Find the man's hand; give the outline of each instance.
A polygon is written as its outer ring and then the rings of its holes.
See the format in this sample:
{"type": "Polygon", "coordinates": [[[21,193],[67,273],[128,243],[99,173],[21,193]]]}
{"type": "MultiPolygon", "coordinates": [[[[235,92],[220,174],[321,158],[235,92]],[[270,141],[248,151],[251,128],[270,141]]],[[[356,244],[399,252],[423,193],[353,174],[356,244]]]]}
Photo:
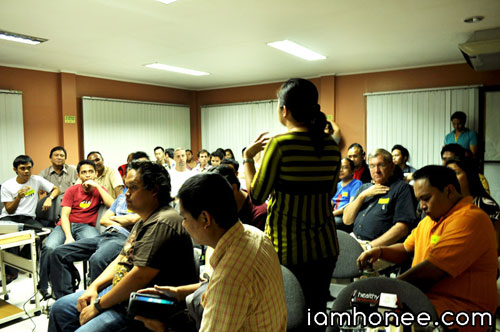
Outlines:
{"type": "Polygon", "coordinates": [[[362,271],[367,267],[372,268],[373,263],[374,263],[380,258],[382,251],[381,247],[378,247],[365,251],[358,257],[357,261],[357,265],[359,270],[362,271]]]}
{"type": "Polygon", "coordinates": [[[265,133],[260,134],[253,144],[247,147],[244,152],[244,158],[247,159],[253,159],[258,153],[264,149],[270,138],[265,136],[269,133],[267,132],[263,132],[265,133]]]}
{"type": "Polygon", "coordinates": [[[132,214],[117,216],[113,216],[109,217],[109,220],[114,222],[120,225],[126,227],[134,224],[141,218],[136,214],[132,214]]]}
{"type": "Polygon", "coordinates": [[[82,185],[86,191],[91,190],[89,189],[94,188],[98,186],[98,184],[93,180],[86,180],[82,185]]]}
{"type": "Polygon", "coordinates": [[[42,207],[42,211],[46,211],[50,209],[52,205],[52,199],[50,196],[46,198],[44,202],[42,207]]]}
{"type": "Polygon", "coordinates": [[[161,332],[165,331],[165,326],[163,322],[153,319],[146,318],[142,316],[135,316],[134,319],[138,320],[144,323],[145,327],[152,331],[157,332],[161,332]]]}
{"type": "Polygon", "coordinates": [[[27,195],[26,194],[31,188],[30,186],[27,186],[23,187],[19,190],[17,194],[19,198],[23,198],[27,195]]]}
{"type": "Polygon", "coordinates": [[[179,287],[165,286],[161,286],[155,285],[154,288],[149,288],[143,289],[138,291],[138,293],[149,294],[161,296],[164,295],[175,298],[179,301],[181,301],[185,300],[185,296],[183,297],[181,293],[179,291],[179,287]]]}
{"type": "Polygon", "coordinates": [[[90,304],[84,308],[83,309],[80,314],[79,321],[80,321],[80,325],[83,325],[98,315],[99,315],[99,311],[95,308],[94,304],[90,304]]]}
{"type": "Polygon", "coordinates": [[[385,186],[380,184],[376,184],[363,191],[363,192],[359,194],[362,195],[364,199],[378,195],[386,194],[390,189],[388,186],[385,186]]]}
{"type": "Polygon", "coordinates": [[[93,288],[89,287],[78,299],[77,304],[77,308],[78,312],[82,312],[84,308],[85,308],[93,302],[98,296],[98,291],[93,288]]]}

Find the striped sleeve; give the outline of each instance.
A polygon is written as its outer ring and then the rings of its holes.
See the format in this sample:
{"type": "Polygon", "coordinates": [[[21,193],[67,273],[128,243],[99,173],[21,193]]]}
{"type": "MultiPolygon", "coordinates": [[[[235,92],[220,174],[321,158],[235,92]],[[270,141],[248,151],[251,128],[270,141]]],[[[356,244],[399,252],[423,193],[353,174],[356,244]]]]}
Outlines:
{"type": "Polygon", "coordinates": [[[276,180],[278,176],[279,161],[280,161],[282,152],[276,138],[271,138],[266,147],[263,156],[261,165],[252,181],[250,193],[252,201],[257,205],[264,203],[272,191],[276,180]]]}

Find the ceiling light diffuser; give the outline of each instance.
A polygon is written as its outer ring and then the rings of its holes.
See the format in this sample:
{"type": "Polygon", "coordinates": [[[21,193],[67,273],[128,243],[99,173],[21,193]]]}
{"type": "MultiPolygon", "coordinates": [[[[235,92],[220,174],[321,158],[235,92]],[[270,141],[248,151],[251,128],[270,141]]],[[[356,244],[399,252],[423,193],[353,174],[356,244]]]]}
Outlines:
{"type": "Polygon", "coordinates": [[[194,70],[177,67],[158,63],[152,63],[154,64],[149,64],[144,66],[146,67],[163,70],[174,72],[191,75],[196,76],[200,76],[209,75],[209,73],[194,70]]]}
{"type": "Polygon", "coordinates": [[[327,58],[324,56],[315,52],[295,43],[295,42],[287,40],[283,40],[266,44],[275,48],[285,52],[304,59],[309,61],[322,60],[327,58]]]}
{"type": "Polygon", "coordinates": [[[40,38],[11,32],[0,30],[0,39],[2,39],[15,42],[23,43],[32,45],[36,45],[46,41],[49,39],[40,38]]]}
{"type": "Polygon", "coordinates": [[[156,1],[161,2],[165,4],[169,4],[178,0],[158,0],[156,1]]]}

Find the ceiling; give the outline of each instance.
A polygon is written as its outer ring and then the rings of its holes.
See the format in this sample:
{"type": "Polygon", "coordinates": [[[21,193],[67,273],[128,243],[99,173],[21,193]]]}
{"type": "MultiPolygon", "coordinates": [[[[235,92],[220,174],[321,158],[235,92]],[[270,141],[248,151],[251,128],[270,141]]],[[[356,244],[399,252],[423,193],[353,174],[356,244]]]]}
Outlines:
{"type": "Polygon", "coordinates": [[[467,40],[473,31],[492,28],[500,26],[500,0],[249,0],[179,0],[168,5],[152,0],[0,0],[0,29],[50,39],[44,43],[34,46],[0,40],[0,65],[63,72],[196,90],[281,81],[291,77],[312,77],[344,74],[465,62],[457,46],[467,40]],[[289,39],[326,56],[326,60],[309,62],[269,47],[267,42],[289,39]],[[147,68],[143,65],[155,62],[208,72],[212,75],[196,77],[147,68]],[[464,19],[474,15],[482,15],[486,18],[481,22],[473,24],[463,23],[464,19]]]}

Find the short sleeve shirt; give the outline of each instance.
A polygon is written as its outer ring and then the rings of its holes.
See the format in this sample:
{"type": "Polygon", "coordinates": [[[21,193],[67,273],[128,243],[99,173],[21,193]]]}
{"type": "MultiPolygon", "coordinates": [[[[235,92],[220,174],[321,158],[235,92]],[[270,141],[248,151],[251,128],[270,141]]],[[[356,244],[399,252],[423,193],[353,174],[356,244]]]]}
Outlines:
{"type": "Polygon", "coordinates": [[[61,192],[61,194],[66,192],[66,191],[70,186],[74,185],[78,178],[77,175],[76,167],[72,165],[65,164],[60,174],[55,171],[53,166],[48,167],[40,172],[40,176],[41,176],[58,187],[61,192]]]}
{"type": "Polygon", "coordinates": [[[116,199],[116,195],[114,189],[115,188],[119,186],[124,186],[123,181],[121,177],[120,176],[118,171],[109,167],[105,166],[105,170],[101,176],[96,178],[95,181],[97,183],[104,187],[107,191],[113,198],[114,199],[116,199]]]}
{"type": "Polygon", "coordinates": [[[146,221],[140,220],[134,226],[121,252],[124,257],[118,264],[113,280],[113,285],[115,285],[125,277],[134,266],[145,267],[150,267],[160,271],[152,281],[146,286],[161,285],[169,285],[176,286],[194,283],[198,282],[198,277],[196,272],[192,241],[189,235],[182,226],[182,217],[172,208],[167,206],[156,210],[146,221]]]}
{"type": "MultiPolygon", "coordinates": [[[[371,197],[364,201],[355,219],[353,231],[357,238],[370,241],[379,237],[389,230],[394,225],[398,222],[402,222],[408,225],[410,230],[414,228],[417,223],[416,212],[416,201],[411,186],[401,180],[396,180],[389,184],[390,190],[384,194],[371,197]]],[[[358,191],[356,197],[363,191],[374,185],[372,184],[363,184],[358,191]]]]}
{"type": "Polygon", "coordinates": [[[19,184],[16,179],[17,177],[9,179],[2,184],[0,196],[3,203],[14,201],[18,194],[19,190],[25,187],[29,187],[29,189],[21,200],[16,210],[13,214],[9,214],[5,208],[2,209],[1,217],[20,215],[28,216],[34,218],[36,214],[36,208],[38,201],[38,191],[42,190],[47,192],[51,192],[55,185],[41,177],[33,174],[26,183],[19,184]]]}
{"type": "Polygon", "coordinates": [[[351,198],[355,197],[356,194],[359,188],[361,187],[362,183],[360,180],[354,179],[353,180],[346,185],[347,186],[342,186],[342,181],[339,181],[337,185],[337,190],[332,200],[334,204],[334,210],[340,209],[348,203],[350,202],[351,198]]]}
{"type": "Polygon", "coordinates": [[[76,223],[89,224],[95,227],[98,215],[98,212],[102,202],[101,196],[96,188],[92,188],[92,190],[88,192],[84,190],[81,184],[70,186],[66,192],[61,203],[62,207],[71,207],[71,212],[69,216],[69,221],[72,223],[76,223]]]}
{"type": "Polygon", "coordinates": [[[459,135],[458,139],[455,139],[455,132],[454,130],[445,136],[444,143],[445,145],[449,144],[453,144],[455,143],[460,145],[466,149],[470,149],[470,146],[477,145],[477,138],[476,133],[472,130],[465,128],[464,132],[463,132],[459,135]]]}

